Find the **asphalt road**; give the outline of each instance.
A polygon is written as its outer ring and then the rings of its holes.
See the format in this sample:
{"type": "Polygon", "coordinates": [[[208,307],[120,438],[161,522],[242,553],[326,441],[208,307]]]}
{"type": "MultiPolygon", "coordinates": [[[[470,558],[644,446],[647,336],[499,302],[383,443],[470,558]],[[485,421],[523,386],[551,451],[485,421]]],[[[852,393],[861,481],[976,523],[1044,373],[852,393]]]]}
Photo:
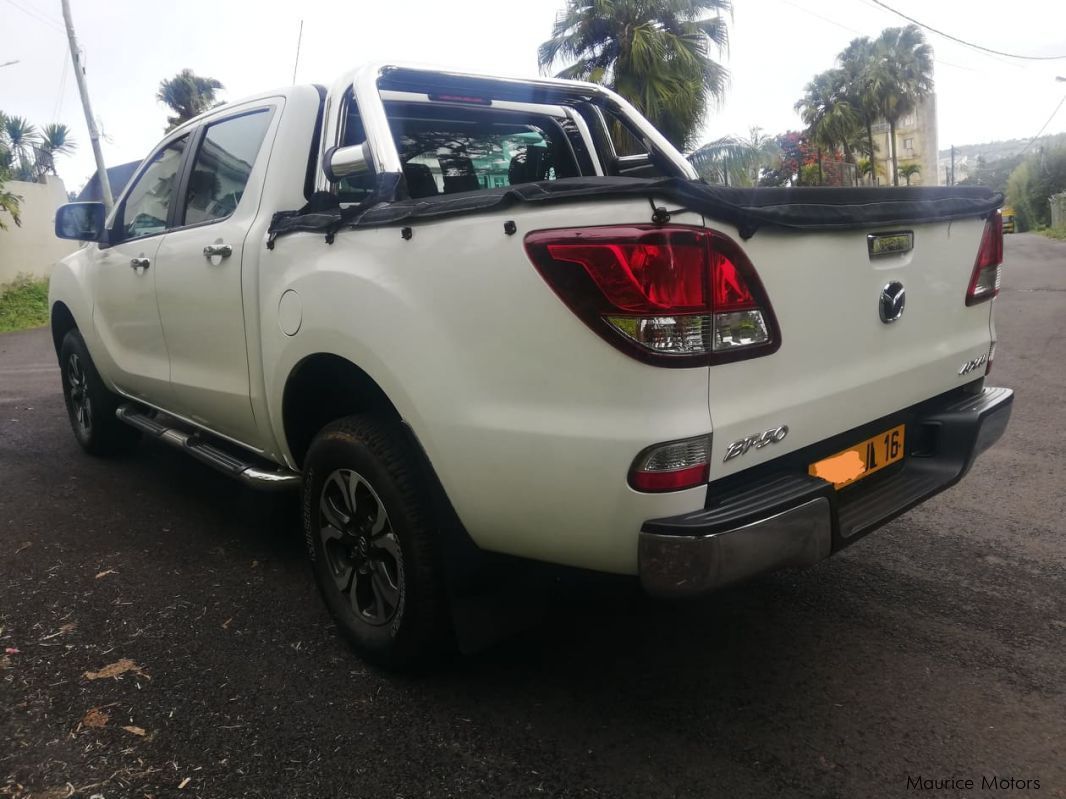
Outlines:
{"type": "Polygon", "coordinates": [[[132,456],[105,463],[78,451],[65,418],[50,339],[44,330],[0,336],[0,648],[0,797],[518,797],[522,796],[649,797],[1066,796],[1066,418],[1066,244],[1020,234],[1008,237],[1004,292],[996,305],[1000,340],[993,381],[1018,390],[1011,428],[962,483],[812,571],[769,577],[688,605],[658,605],[616,588],[558,593],[544,623],[476,656],[457,659],[432,675],[401,679],[366,669],[335,635],[302,558],[294,500],[257,495],[160,446],[142,445],[132,456]],[[975,780],[974,790],[918,790],[907,778],[975,780]],[[125,658],[135,664],[119,677],[86,677],[125,658]],[[1014,788],[983,790],[983,778],[1015,779],[1014,788]]]}

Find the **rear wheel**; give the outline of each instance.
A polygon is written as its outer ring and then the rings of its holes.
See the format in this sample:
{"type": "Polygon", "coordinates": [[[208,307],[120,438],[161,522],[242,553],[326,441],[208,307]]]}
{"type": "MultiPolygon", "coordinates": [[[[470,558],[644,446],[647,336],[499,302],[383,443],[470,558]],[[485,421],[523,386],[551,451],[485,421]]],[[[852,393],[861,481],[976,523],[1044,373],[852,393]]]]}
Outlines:
{"type": "Polygon", "coordinates": [[[82,337],[76,329],[66,333],[61,346],[59,357],[64,398],[71,426],[78,443],[89,453],[95,455],[107,455],[129,449],[139,440],[139,432],[118,420],[114,413],[121,401],[120,397],[108,390],[101,380],[82,337]]]}
{"type": "Polygon", "coordinates": [[[401,668],[417,665],[442,651],[450,640],[449,612],[442,565],[434,533],[429,491],[414,450],[397,425],[376,418],[355,416],[330,424],[316,436],[306,457],[302,497],[305,540],[318,586],[340,630],[365,659],[386,667],[401,668]]]}

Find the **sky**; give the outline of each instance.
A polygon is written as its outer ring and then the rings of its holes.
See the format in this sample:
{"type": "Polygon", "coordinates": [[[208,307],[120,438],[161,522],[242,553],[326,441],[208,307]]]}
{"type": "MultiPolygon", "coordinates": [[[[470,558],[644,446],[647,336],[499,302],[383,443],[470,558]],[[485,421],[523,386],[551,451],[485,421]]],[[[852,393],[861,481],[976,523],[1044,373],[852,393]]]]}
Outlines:
{"type": "MultiPolygon", "coordinates": [[[[159,82],[186,67],[224,82],[227,100],[292,83],[299,23],[304,23],[297,82],[329,84],[343,72],[365,61],[415,61],[449,68],[514,76],[536,76],[536,46],[548,36],[554,16],[565,0],[452,0],[444,2],[306,0],[300,3],[265,0],[183,0],[165,3],[140,0],[70,0],[79,41],[85,54],[88,83],[94,111],[105,139],[102,149],[108,166],[142,158],[164,134],[166,111],[154,98],[159,82]]],[[[754,125],[771,134],[802,127],[793,107],[811,76],[832,66],[836,54],[856,35],[876,36],[882,28],[907,23],[870,0],[734,0],[729,49],[720,56],[732,75],[726,97],[708,115],[700,141],[746,133],[754,125]]],[[[1054,79],[1066,75],[1066,60],[1028,61],[984,54],[927,32],[934,49],[940,146],[1035,136],[1066,92],[1066,84],[1054,79]]],[[[69,125],[79,146],[76,155],[59,158],[57,167],[69,190],[79,190],[96,170],[74,80],[59,0],[0,0],[0,64],[17,59],[18,63],[0,68],[0,110],[41,125],[56,121],[69,125]]],[[[992,49],[1031,56],[1066,56],[1066,2],[1051,0],[886,0],[890,5],[928,25],[992,49]]],[[[1045,133],[1066,131],[1065,106],[1050,122],[1045,133]]]]}

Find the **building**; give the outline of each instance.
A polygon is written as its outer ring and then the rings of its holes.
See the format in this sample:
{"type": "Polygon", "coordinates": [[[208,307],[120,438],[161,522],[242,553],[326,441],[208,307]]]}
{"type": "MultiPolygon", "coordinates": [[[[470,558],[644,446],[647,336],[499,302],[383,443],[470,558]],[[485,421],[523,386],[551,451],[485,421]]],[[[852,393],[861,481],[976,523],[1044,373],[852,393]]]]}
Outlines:
{"type": "MultiPolygon", "coordinates": [[[[917,165],[919,172],[910,178],[910,185],[935,185],[939,184],[937,122],[935,93],[919,102],[916,110],[902,117],[896,125],[897,161],[899,168],[912,164],[917,165]]],[[[878,181],[880,185],[892,185],[892,173],[891,150],[889,145],[890,127],[886,121],[880,121],[872,127],[876,158],[878,181]]],[[[899,182],[903,186],[908,181],[901,177],[899,182]]]]}
{"type": "MultiPolygon", "coordinates": [[[[141,165],[139,160],[107,168],[108,178],[113,197],[117,199],[135,171],[141,165]]],[[[77,196],[76,201],[81,202],[88,202],[92,201],[99,202],[103,200],[98,173],[94,173],[86,185],[77,196]]]]}

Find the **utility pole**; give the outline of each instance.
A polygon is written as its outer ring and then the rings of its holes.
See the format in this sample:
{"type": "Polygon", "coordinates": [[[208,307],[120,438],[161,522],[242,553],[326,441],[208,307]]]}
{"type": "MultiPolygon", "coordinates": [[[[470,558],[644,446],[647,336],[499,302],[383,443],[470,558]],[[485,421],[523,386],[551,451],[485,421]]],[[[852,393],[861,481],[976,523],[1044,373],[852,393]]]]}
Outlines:
{"type": "Polygon", "coordinates": [[[950,152],[951,159],[950,176],[950,181],[949,185],[955,185],[955,149],[954,145],[951,145],[950,152]]]}
{"type": "Polygon", "coordinates": [[[75,34],[68,0],[61,0],[63,15],[67,32],[73,65],[73,69],[85,115],[92,147],[97,167],[97,173],[104,204],[107,212],[111,211],[114,202],[108,177],[100,145],[98,129],[92,111],[85,78],[84,71],[75,34]]]}

